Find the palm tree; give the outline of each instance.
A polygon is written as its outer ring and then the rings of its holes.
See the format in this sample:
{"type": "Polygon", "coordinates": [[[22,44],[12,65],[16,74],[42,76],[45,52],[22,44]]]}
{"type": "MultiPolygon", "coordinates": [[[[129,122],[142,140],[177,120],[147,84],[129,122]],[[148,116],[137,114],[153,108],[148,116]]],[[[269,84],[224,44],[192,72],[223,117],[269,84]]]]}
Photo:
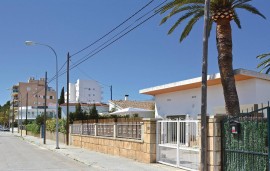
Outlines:
{"type": "MultiPolygon", "coordinates": [[[[222,83],[225,102],[226,112],[229,115],[235,115],[240,113],[239,101],[236,89],[233,69],[232,62],[232,39],[231,26],[230,22],[233,20],[239,28],[241,28],[241,24],[237,14],[236,9],[243,9],[247,11],[265,18],[266,17],[262,14],[254,7],[248,3],[253,0],[210,0],[210,15],[208,35],[209,37],[214,21],[216,24],[216,44],[218,52],[218,62],[221,78],[221,83],[222,83]]],[[[165,23],[168,19],[178,14],[182,14],[175,23],[169,30],[168,34],[170,34],[185,20],[189,19],[180,37],[180,42],[182,42],[189,34],[193,27],[196,22],[204,16],[204,0],[172,0],[172,1],[163,6],[160,10],[162,14],[170,10],[171,10],[167,16],[162,19],[161,24],[165,23]]]]}
{"type": "Polygon", "coordinates": [[[262,72],[266,69],[267,69],[265,73],[268,74],[270,71],[270,58],[265,59],[265,58],[269,56],[270,57],[270,53],[265,53],[267,54],[262,54],[256,57],[257,58],[261,60],[264,60],[258,64],[257,67],[258,68],[262,68],[260,72],[262,72]]]}

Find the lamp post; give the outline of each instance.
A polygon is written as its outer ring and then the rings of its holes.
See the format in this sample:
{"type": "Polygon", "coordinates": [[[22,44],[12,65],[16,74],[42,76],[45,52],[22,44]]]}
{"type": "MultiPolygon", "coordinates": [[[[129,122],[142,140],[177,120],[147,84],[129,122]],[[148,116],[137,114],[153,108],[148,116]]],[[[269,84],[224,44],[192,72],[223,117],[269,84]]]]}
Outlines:
{"type": "MultiPolygon", "coordinates": [[[[59,129],[58,126],[59,128],[58,121],[58,62],[57,55],[54,49],[50,46],[46,44],[34,42],[32,41],[25,41],[25,43],[27,46],[38,45],[45,46],[51,49],[53,52],[55,56],[56,60],[56,149],[59,149],[59,144],[58,129],[59,129]]],[[[46,96],[45,98],[47,98],[46,96]]]]}

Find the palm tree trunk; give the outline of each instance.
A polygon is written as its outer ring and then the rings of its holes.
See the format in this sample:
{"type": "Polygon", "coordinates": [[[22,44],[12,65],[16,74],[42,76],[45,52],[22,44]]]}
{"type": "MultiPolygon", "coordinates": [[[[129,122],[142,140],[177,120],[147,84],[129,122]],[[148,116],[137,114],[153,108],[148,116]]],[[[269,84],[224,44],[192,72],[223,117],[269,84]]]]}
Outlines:
{"type": "Polygon", "coordinates": [[[235,81],[232,63],[232,34],[231,29],[230,20],[226,19],[221,19],[217,21],[216,34],[216,41],[218,52],[218,60],[219,68],[221,76],[221,83],[222,83],[225,102],[226,112],[229,115],[236,115],[240,113],[239,101],[236,89],[235,81]]]}

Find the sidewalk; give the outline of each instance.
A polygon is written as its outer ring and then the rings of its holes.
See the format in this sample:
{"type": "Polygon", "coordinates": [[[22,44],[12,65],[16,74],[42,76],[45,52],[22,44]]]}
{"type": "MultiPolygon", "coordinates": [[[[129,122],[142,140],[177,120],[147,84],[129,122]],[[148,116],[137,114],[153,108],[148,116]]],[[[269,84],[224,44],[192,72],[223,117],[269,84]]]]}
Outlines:
{"type": "MultiPolygon", "coordinates": [[[[85,149],[72,146],[68,146],[64,144],[60,143],[59,145],[60,149],[55,149],[56,145],[56,142],[48,139],[46,139],[46,143],[44,146],[43,141],[43,139],[31,136],[27,136],[23,135],[22,139],[41,148],[49,150],[63,155],[92,167],[94,167],[102,171],[102,170],[111,171],[184,171],[184,170],[177,168],[164,165],[156,163],[150,164],[141,163],[134,160],[121,157],[101,153],[92,151],[85,149]]],[[[14,136],[21,138],[19,133],[15,132],[14,131],[14,136]]]]}

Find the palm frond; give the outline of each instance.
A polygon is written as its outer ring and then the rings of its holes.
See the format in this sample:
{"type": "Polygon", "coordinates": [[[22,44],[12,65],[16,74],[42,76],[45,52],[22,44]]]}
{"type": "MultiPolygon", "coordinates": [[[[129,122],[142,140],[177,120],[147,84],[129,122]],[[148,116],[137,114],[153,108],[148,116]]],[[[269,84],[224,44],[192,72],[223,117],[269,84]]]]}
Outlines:
{"type": "Polygon", "coordinates": [[[267,54],[262,54],[257,56],[256,58],[258,59],[262,59],[268,56],[270,56],[270,53],[265,53],[267,54]]]}
{"type": "Polygon", "coordinates": [[[160,8],[160,13],[162,14],[171,9],[174,8],[180,7],[184,5],[191,4],[204,4],[204,0],[174,0],[166,4],[160,8]]]}
{"type": "Polygon", "coordinates": [[[238,15],[234,9],[234,19],[233,19],[236,24],[237,25],[239,29],[241,29],[241,25],[238,15]]]}
{"type": "MultiPolygon", "coordinates": [[[[269,73],[270,71],[270,58],[268,58],[264,60],[257,65],[257,68],[261,68],[260,72],[262,72],[267,68],[268,68],[266,72],[267,73],[269,73]]],[[[267,54],[262,54],[257,56],[256,58],[261,60],[269,56],[270,56],[270,53],[265,53],[267,54]]]]}
{"type": "Polygon", "coordinates": [[[160,25],[162,25],[164,23],[170,18],[176,14],[177,14],[184,11],[196,10],[197,9],[203,8],[203,6],[197,5],[192,5],[188,6],[184,6],[180,8],[176,9],[178,8],[174,8],[167,16],[162,19],[160,25]]]}
{"type": "Polygon", "coordinates": [[[252,13],[260,16],[265,19],[267,18],[263,15],[263,14],[258,11],[258,9],[257,9],[251,5],[249,4],[237,4],[239,5],[235,5],[234,8],[239,8],[244,9],[252,13]]]}
{"type": "Polygon", "coordinates": [[[200,11],[196,13],[198,14],[195,14],[193,18],[189,21],[182,33],[180,38],[180,42],[186,38],[192,29],[194,24],[204,15],[204,10],[200,10],[200,11]]]}
{"type": "Polygon", "coordinates": [[[193,10],[195,11],[191,11],[185,14],[177,20],[175,24],[172,26],[168,32],[168,34],[171,34],[180,23],[189,17],[197,13],[199,11],[197,10],[193,10]]]}
{"type": "Polygon", "coordinates": [[[246,3],[251,1],[253,0],[234,0],[232,3],[233,8],[235,5],[238,5],[246,3]]]}

